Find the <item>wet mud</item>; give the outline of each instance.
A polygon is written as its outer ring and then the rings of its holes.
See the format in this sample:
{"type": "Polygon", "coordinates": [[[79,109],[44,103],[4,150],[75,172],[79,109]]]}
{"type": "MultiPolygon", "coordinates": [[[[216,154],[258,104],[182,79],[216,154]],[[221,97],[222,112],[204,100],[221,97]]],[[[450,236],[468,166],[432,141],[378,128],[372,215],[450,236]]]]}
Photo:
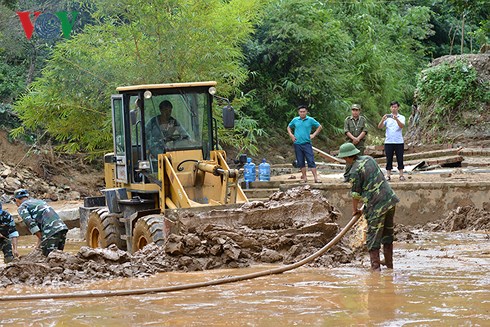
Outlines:
{"type": "MultiPolygon", "coordinates": [[[[164,246],[150,244],[132,255],[113,246],[106,249],[95,249],[87,247],[81,247],[78,253],[73,254],[55,250],[46,257],[36,250],[0,269],[0,286],[4,287],[13,284],[42,285],[66,285],[83,283],[88,281],[126,277],[147,277],[159,272],[180,271],[197,271],[228,268],[242,268],[257,264],[271,263],[280,264],[294,263],[316,252],[338,233],[340,227],[335,223],[339,214],[318,191],[306,187],[276,193],[268,202],[251,202],[235,210],[227,210],[226,215],[236,215],[240,221],[239,225],[220,224],[220,219],[211,219],[204,223],[196,224],[201,213],[192,213],[182,217],[184,232],[178,235],[174,234],[169,235],[164,246]]],[[[339,244],[310,265],[317,267],[330,267],[355,260],[355,253],[346,244],[339,244]]],[[[211,212],[207,216],[219,218],[219,214],[211,212]]]]}

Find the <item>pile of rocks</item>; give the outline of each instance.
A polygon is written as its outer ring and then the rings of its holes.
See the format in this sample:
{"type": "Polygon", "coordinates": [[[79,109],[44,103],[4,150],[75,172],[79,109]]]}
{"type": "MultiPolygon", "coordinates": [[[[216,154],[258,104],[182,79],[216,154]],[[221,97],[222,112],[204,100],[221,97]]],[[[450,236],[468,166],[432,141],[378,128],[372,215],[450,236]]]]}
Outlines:
{"type": "Polygon", "coordinates": [[[53,201],[64,200],[79,200],[81,195],[78,191],[72,190],[70,186],[66,185],[56,185],[41,178],[29,168],[23,167],[12,167],[0,161],[0,188],[2,191],[0,202],[4,203],[8,203],[15,190],[21,188],[28,189],[32,196],[53,201]]]}

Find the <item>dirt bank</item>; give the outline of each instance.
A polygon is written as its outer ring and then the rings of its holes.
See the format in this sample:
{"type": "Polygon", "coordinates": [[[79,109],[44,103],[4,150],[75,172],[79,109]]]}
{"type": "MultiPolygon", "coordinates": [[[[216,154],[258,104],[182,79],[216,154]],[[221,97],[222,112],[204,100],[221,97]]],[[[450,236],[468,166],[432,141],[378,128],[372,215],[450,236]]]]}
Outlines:
{"type": "Polygon", "coordinates": [[[445,231],[450,232],[462,230],[473,231],[490,231],[490,212],[484,209],[481,209],[470,206],[465,206],[463,207],[459,207],[447,213],[445,217],[434,222],[429,223],[424,226],[424,230],[429,231],[445,231]]]}
{"type": "Polygon", "coordinates": [[[65,156],[55,153],[52,147],[48,145],[38,146],[29,146],[21,142],[11,140],[6,131],[0,130],[0,190],[2,194],[1,203],[8,203],[15,189],[22,188],[28,189],[32,196],[52,201],[65,200],[78,200],[83,197],[97,195],[100,189],[104,186],[103,177],[103,169],[88,165],[83,161],[82,156],[65,156]]]}

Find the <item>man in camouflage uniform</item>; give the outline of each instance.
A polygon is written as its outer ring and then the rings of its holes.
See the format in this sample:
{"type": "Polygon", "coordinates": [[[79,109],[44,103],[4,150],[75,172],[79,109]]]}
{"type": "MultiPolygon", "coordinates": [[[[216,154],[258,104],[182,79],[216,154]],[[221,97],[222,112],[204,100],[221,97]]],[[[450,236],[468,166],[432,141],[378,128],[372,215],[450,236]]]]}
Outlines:
{"type": "Polygon", "coordinates": [[[31,233],[38,237],[37,247],[41,248],[43,254],[46,256],[55,249],[63,250],[65,243],[68,229],[64,222],[60,218],[53,208],[48,205],[45,201],[29,198],[29,194],[27,190],[23,189],[19,189],[14,192],[14,196],[16,204],[18,207],[18,212],[31,233]]]}
{"type": "Polygon", "coordinates": [[[11,262],[15,258],[13,257],[18,257],[17,244],[17,238],[19,237],[19,233],[16,229],[15,223],[10,213],[2,209],[2,205],[0,202],[0,248],[4,255],[4,262],[7,263],[11,262]]]}
{"type": "Polygon", "coordinates": [[[394,221],[395,207],[399,200],[387,181],[384,176],[375,160],[369,156],[359,156],[360,151],[351,143],[346,143],[340,146],[338,157],[345,159],[347,163],[352,165],[349,177],[352,186],[351,190],[352,198],[353,214],[359,213],[359,206],[360,202],[364,202],[364,207],[363,212],[368,224],[367,238],[366,243],[370,256],[371,266],[371,270],[380,271],[380,252],[381,244],[383,244],[383,251],[387,268],[393,269],[393,257],[394,221]]]}

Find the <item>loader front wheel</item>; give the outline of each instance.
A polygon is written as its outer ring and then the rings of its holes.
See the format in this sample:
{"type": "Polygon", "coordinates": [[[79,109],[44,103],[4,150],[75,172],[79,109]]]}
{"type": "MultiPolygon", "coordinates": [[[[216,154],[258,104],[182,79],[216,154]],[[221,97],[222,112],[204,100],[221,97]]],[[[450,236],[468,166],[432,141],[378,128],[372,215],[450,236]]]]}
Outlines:
{"type": "Polygon", "coordinates": [[[119,249],[126,250],[126,242],[120,238],[123,233],[124,235],[124,225],[118,219],[122,216],[119,214],[110,213],[108,208],[101,208],[90,213],[88,222],[86,235],[87,245],[93,248],[105,248],[114,243],[119,249]]]}
{"type": "Polygon", "coordinates": [[[166,234],[164,229],[163,216],[148,216],[140,218],[136,223],[133,231],[132,246],[132,253],[134,253],[141,249],[148,244],[154,243],[160,246],[164,244],[166,238],[166,234]]]}

